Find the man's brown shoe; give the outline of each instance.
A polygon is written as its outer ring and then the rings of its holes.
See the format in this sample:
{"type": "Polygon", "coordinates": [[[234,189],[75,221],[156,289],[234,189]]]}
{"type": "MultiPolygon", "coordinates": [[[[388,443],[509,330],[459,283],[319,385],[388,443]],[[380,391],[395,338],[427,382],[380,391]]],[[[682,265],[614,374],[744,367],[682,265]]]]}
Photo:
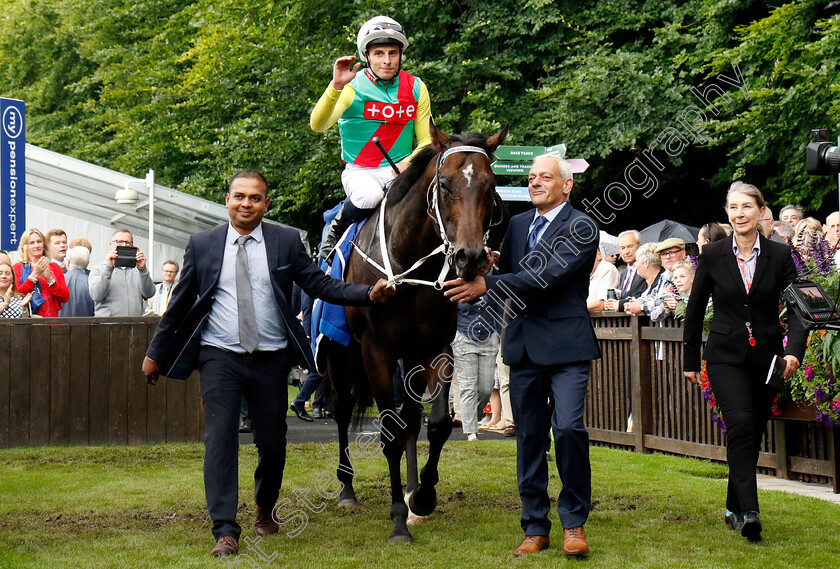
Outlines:
{"type": "Polygon", "coordinates": [[[279,531],[279,524],[272,518],[272,509],[264,509],[258,506],[257,507],[255,526],[255,533],[259,536],[264,536],[276,533],[279,531]]]}
{"type": "Polygon", "coordinates": [[[548,548],[550,541],[549,536],[539,536],[541,535],[529,536],[526,535],[520,546],[514,551],[514,556],[519,557],[527,554],[538,553],[542,550],[548,548]]]}
{"type": "Polygon", "coordinates": [[[238,553],[238,549],[239,547],[237,541],[231,536],[224,536],[219,539],[216,545],[211,552],[211,556],[217,557],[229,555],[234,555],[238,553]]]}
{"type": "Polygon", "coordinates": [[[563,550],[564,554],[571,556],[580,555],[584,555],[588,553],[589,549],[583,526],[579,526],[574,528],[564,529],[564,539],[563,550]]]}

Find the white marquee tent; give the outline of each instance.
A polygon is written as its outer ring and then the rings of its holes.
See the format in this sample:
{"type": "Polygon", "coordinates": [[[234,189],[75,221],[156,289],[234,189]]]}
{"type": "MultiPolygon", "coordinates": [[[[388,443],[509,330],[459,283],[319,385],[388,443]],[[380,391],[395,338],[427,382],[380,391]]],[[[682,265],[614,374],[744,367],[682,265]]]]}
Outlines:
{"type": "MultiPolygon", "coordinates": [[[[26,228],[36,227],[45,233],[52,228],[61,228],[68,234],[68,241],[80,236],[88,239],[92,245],[91,265],[102,262],[114,230],[122,228],[130,229],[135,238],[135,244],[148,255],[149,211],[149,196],[143,180],[28,144],[26,148],[26,228]],[[130,187],[139,193],[139,200],[133,205],[118,204],[115,198],[117,191],[124,190],[127,181],[135,182],[130,187]]],[[[190,235],[228,221],[229,217],[224,205],[156,184],[154,188],[154,244],[152,277],[159,282],[162,265],[168,259],[173,259],[182,264],[184,251],[190,235]]],[[[306,243],[306,234],[300,230],[302,240],[306,243]]]]}

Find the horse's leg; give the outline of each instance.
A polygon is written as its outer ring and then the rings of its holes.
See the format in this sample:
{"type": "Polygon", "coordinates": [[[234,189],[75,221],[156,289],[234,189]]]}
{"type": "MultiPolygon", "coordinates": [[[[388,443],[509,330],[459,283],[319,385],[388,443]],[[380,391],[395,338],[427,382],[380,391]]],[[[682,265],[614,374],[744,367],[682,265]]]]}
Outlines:
{"type": "Polygon", "coordinates": [[[432,513],[436,507],[437,500],[435,486],[438,481],[438,464],[443,446],[450,436],[452,429],[452,421],[448,409],[449,387],[453,369],[451,348],[447,345],[440,355],[428,361],[419,372],[425,380],[433,399],[427,432],[429,443],[429,459],[420,474],[420,482],[416,489],[409,497],[409,505],[413,513],[422,516],[426,516],[432,513]]]}
{"type": "Polygon", "coordinates": [[[328,352],[329,370],[329,376],[334,392],[334,416],[338,427],[339,449],[339,463],[337,469],[337,479],[342,485],[337,505],[348,508],[358,504],[353,486],[354,468],[350,456],[348,432],[354,406],[354,399],[351,389],[352,382],[351,377],[354,368],[351,348],[346,348],[331,340],[328,352]]]}
{"type": "Polygon", "coordinates": [[[405,447],[405,437],[406,423],[396,413],[392,380],[396,364],[386,347],[371,341],[363,341],[363,360],[380,414],[375,424],[380,431],[380,439],[383,445],[383,452],[388,462],[392,499],[390,513],[393,524],[393,530],[388,539],[389,543],[411,543],[412,537],[407,526],[408,508],[403,499],[402,492],[401,464],[402,454],[405,447]]]}
{"type": "MultiPolygon", "coordinates": [[[[408,506],[409,497],[418,485],[417,442],[421,425],[422,406],[421,402],[422,394],[425,388],[420,377],[420,386],[407,384],[412,377],[410,373],[413,365],[404,367],[405,375],[402,379],[404,388],[403,406],[400,415],[406,424],[406,441],[405,445],[407,481],[404,499],[408,506]],[[420,390],[420,397],[415,393],[420,390]]],[[[426,518],[416,515],[410,510],[407,525],[414,525],[422,522],[426,518]]]]}

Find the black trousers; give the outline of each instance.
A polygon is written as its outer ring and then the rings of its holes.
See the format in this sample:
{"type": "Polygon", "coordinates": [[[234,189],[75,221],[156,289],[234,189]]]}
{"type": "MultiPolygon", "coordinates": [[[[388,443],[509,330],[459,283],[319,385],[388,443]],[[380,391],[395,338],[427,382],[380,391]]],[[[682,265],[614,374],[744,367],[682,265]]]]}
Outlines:
{"type": "Polygon", "coordinates": [[[255,503],[263,509],[273,509],[281,486],[286,454],[286,436],[287,378],[290,368],[286,351],[260,352],[246,356],[208,346],[202,346],[199,360],[200,380],[205,417],[205,446],[204,475],[206,499],[216,541],[224,536],[232,536],[239,542],[241,528],[235,521],[238,504],[238,487],[239,417],[243,395],[249,404],[255,444],[258,450],[258,465],[255,472],[255,503]]]}
{"type": "Polygon", "coordinates": [[[729,478],[726,505],[728,510],[738,513],[742,513],[750,510],[759,511],[757,491],[756,470],[762,438],[765,432],[771,409],[776,392],[765,384],[770,362],[751,353],[744,364],[738,366],[707,363],[707,371],[711,387],[721,410],[726,429],[727,441],[727,460],[729,467],[729,478]]]}

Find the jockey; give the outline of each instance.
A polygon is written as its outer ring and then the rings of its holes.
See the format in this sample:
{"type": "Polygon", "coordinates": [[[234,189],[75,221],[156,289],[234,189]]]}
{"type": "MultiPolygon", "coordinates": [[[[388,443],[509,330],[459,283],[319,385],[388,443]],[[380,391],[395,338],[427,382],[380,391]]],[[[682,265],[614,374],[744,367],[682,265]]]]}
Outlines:
{"type": "Polygon", "coordinates": [[[331,224],[318,255],[326,260],[349,224],[367,217],[384,197],[383,186],[394,177],[394,171],[371,140],[376,136],[402,172],[406,169],[412,157],[424,146],[431,142],[429,122],[431,118],[430,98],[425,83],[401,69],[402,52],[410,45],[399,22],[380,15],[364,23],[358,32],[357,43],[359,58],[368,64],[363,73],[358,74],[361,62],[351,66],[355,56],[345,56],[335,60],[332,80],[310,115],[310,127],[317,132],[323,132],[338,121],[343,160],[346,165],[341,177],[347,199],[331,224]],[[416,137],[417,146],[412,153],[412,143],[416,137]]]}

